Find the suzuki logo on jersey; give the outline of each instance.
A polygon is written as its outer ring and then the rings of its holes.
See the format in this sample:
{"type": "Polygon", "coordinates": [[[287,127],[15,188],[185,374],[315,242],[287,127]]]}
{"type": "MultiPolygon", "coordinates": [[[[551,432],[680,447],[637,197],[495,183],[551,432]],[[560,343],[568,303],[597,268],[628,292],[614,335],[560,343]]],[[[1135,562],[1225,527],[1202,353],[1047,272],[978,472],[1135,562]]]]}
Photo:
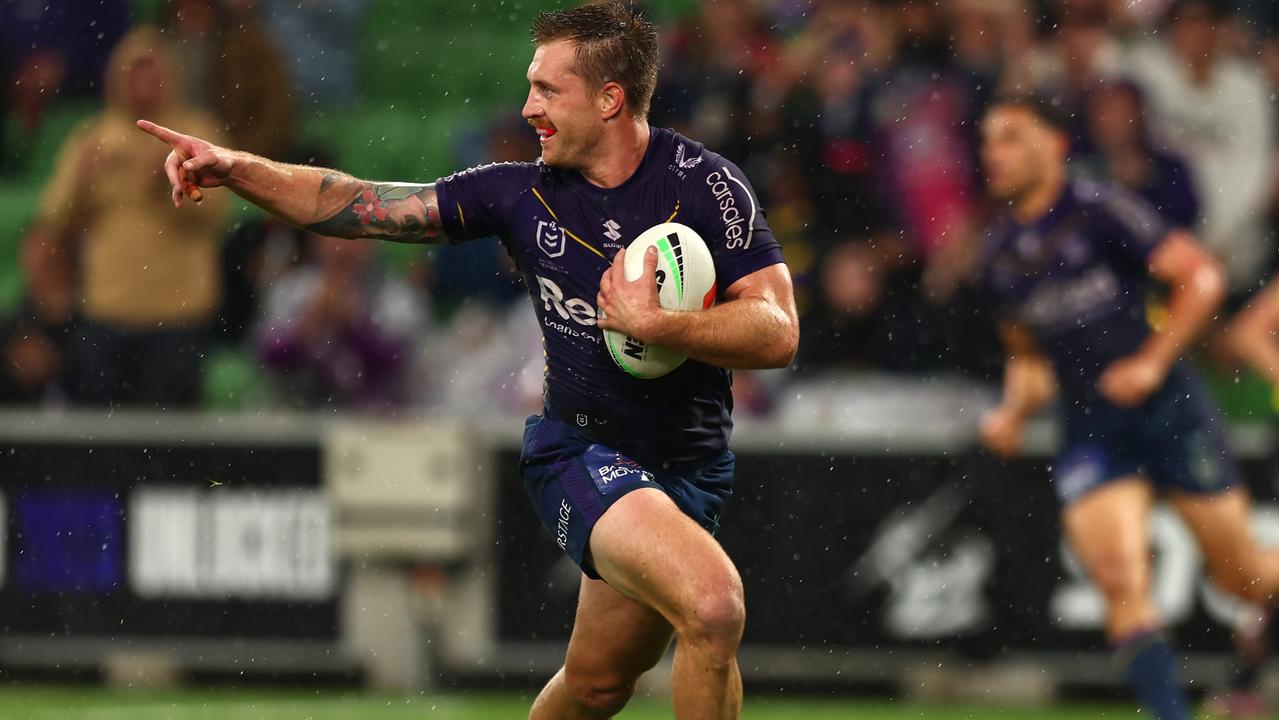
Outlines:
{"type": "Polygon", "coordinates": [[[597,316],[596,309],[585,300],[578,298],[565,299],[563,290],[554,281],[535,274],[539,289],[539,298],[546,313],[553,311],[563,320],[571,320],[578,325],[593,326],[597,325],[597,316]]]}
{"type": "Polygon", "coordinates": [[[742,181],[735,177],[725,168],[708,174],[706,181],[719,208],[724,226],[724,234],[727,240],[726,245],[727,249],[749,248],[753,235],[753,228],[756,212],[754,199],[742,181]],[[744,214],[744,210],[737,207],[737,200],[733,193],[730,183],[737,183],[750,205],[749,216],[744,214]]]}
{"type": "Polygon", "coordinates": [[[605,229],[604,235],[611,240],[615,242],[619,241],[622,236],[620,232],[620,225],[615,221],[609,218],[603,225],[605,229]]]}
{"type": "Polygon", "coordinates": [[[565,252],[565,234],[554,221],[545,221],[539,220],[536,233],[536,244],[549,258],[559,258],[565,252]]]}

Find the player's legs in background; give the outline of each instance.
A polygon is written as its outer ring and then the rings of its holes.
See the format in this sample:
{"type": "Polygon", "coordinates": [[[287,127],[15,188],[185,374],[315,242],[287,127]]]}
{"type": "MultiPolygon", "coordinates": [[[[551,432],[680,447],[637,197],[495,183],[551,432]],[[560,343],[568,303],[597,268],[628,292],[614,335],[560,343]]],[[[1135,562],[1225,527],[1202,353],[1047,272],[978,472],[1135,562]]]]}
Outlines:
{"type": "Polygon", "coordinates": [[[1176,670],[1177,663],[1168,645],[1159,635],[1157,612],[1149,597],[1150,573],[1150,554],[1148,521],[1153,500],[1153,492],[1149,483],[1138,477],[1128,477],[1108,483],[1075,500],[1063,511],[1063,524],[1070,544],[1090,578],[1105,598],[1107,609],[1107,636],[1115,648],[1130,684],[1140,702],[1159,720],[1184,720],[1190,716],[1176,670]]]}
{"type": "Polygon", "coordinates": [[[731,720],[739,718],[742,700],[741,678],[735,658],[745,622],[743,590],[737,570],[713,536],[681,511],[666,494],[653,488],[632,491],[614,503],[595,525],[588,545],[595,570],[615,589],[658,611],[674,628],[677,639],[672,681],[676,720],[731,720]]]}
{"type": "Polygon", "coordinates": [[[1177,492],[1170,494],[1170,500],[1196,538],[1213,582],[1222,590],[1248,603],[1252,613],[1235,627],[1236,661],[1230,694],[1220,700],[1211,710],[1238,717],[1260,716],[1265,708],[1257,691],[1257,676],[1268,651],[1268,623],[1279,588],[1279,551],[1258,546],[1251,527],[1251,505],[1248,493],[1240,487],[1223,492],[1207,494],[1177,492]]]}
{"type": "Polygon", "coordinates": [[[1250,498],[1245,490],[1237,488],[1220,493],[1200,494],[1177,492],[1170,494],[1170,500],[1197,540],[1212,580],[1223,590],[1244,600],[1260,604],[1269,604],[1279,593],[1279,551],[1260,548],[1252,534],[1250,498]]]}
{"type": "Polygon", "coordinates": [[[603,582],[583,576],[576,615],[564,666],[540,693],[530,712],[530,720],[568,720],[610,718],[619,712],[633,694],[637,679],[658,662],[670,643],[673,633],[671,625],[656,611],[621,594],[603,582]]]}

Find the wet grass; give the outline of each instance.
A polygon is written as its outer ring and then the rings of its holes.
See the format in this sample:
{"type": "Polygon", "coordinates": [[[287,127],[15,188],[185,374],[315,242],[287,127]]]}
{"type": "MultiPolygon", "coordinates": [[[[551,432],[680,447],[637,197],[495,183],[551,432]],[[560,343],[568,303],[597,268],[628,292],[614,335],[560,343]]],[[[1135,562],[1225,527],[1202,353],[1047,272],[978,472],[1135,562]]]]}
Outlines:
{"type": "MultiPolygon", "coordinates": [[[[0,718],[7,720],[352,720],[403,720],[427,718],[435,720],[490,720],[527,717],[531,695],[480,693],[395,696],[329,691],[196,690],[130,691],[83,688],[6,688],[0,688],[0,718]]],[[[934,720],[1077,720],[1107,718],[1118,720],[1135,720],[1139,717],[1134,708],[1111,704],[1075,705],[1047,708],[960,707],[899,702],[749,696],[743,715],[744,720],[903,720],[910,718],[934,720]]],[[[674,717],[665,699],[638,698],[618,717],[624,720],[654,720],[674,717]]]]}

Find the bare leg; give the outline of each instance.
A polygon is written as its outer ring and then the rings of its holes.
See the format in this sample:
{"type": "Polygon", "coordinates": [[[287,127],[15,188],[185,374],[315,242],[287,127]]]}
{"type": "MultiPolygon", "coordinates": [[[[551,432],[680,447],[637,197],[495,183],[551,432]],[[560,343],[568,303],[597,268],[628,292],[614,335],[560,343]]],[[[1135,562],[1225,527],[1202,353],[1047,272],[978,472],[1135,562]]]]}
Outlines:
{"type": "Polygon", "coordinates": [[[671,626],[654,610],[620,594],[603,582],[583,576],[576,616],[564,666],[539,694],[530,712],[530,720],[589,720],[612,717],[621,710],[633,694],[638,678],[657,663],[669,645],[673,634],[671,626]]]}
{"type": "Polygon", "coordinates": [[[1197,540],[1213,581],[1224,590],[1242,599],[1261,604],[1272,602],[1279,593],[1279,551],[1258,547],[1252,532],[1249,496],[1244,490],[1234,490],[1206,495],[1179,493],[1172,496],[1171,501],[1197,540]]]}
{"type": "Polygon", "coordinates": [[[1107,636],[1114,643],[1133,633],[1156,628],[1158,621],[1157,613],[1149,598],[1150,562],[1148,519],[1152,503],[1152,493],[1148,484],[1138,477],[1113,482],[1089,493],[1064,510],[1063,523],[1070,543],[1090,578],[1105,598],[1107,607],[1107,636]]]}
{"type": "Polygon", "coordinates": [[[716,540],[704,529],[682,513],[668,496],[656,489],[643,489],[631,492],[613,505],[596,524],[588,545],[596,571],[616,590],[657,611],[674,629],[678,638],[672,680],[676,720],[731,720],[739,718],[743,692],[736,657],[744,625],[745,614],[741,577],[716,540]]]}

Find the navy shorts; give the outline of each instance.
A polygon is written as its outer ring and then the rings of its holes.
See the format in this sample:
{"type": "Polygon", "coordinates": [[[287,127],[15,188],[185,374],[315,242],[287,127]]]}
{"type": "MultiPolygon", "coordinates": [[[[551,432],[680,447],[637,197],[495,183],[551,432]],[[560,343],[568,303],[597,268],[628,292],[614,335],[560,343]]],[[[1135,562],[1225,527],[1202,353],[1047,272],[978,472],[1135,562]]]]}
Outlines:
{"type": "Polygon", "coordinates": [[[586,557],[589,537],[594,525],[611,505],[629,492],[648,487],[663,490],[684,513],[713,534],[718,530],[720,512],[731,495],[735,457],[728,449],[713,462],[688,472],[674,473],[646,467],[616,451],[587,437],[572,426],[552,417],[532,416],[526,420],[520,466],[522,479],[541,523],[560,548],[591,578],[600,579],[586,557]]]}
{"type": "Polygon", "coordinates": [[[1167,383],[1144,404],[1135,408],[1121,408],[1103,402],[1074,404],[1066,411],[1064,445],[1053,470],[1053,483],[1059,499],[1068,505],[1093,490],[1122,477],[1140,475],[1152,483],[1157,490],[1202,494],[1222,493],[1240,482],[1239,471],[1226,443],[1225,426],[1195,371],[1180,364],[1172,369],[1167,383]]]}

